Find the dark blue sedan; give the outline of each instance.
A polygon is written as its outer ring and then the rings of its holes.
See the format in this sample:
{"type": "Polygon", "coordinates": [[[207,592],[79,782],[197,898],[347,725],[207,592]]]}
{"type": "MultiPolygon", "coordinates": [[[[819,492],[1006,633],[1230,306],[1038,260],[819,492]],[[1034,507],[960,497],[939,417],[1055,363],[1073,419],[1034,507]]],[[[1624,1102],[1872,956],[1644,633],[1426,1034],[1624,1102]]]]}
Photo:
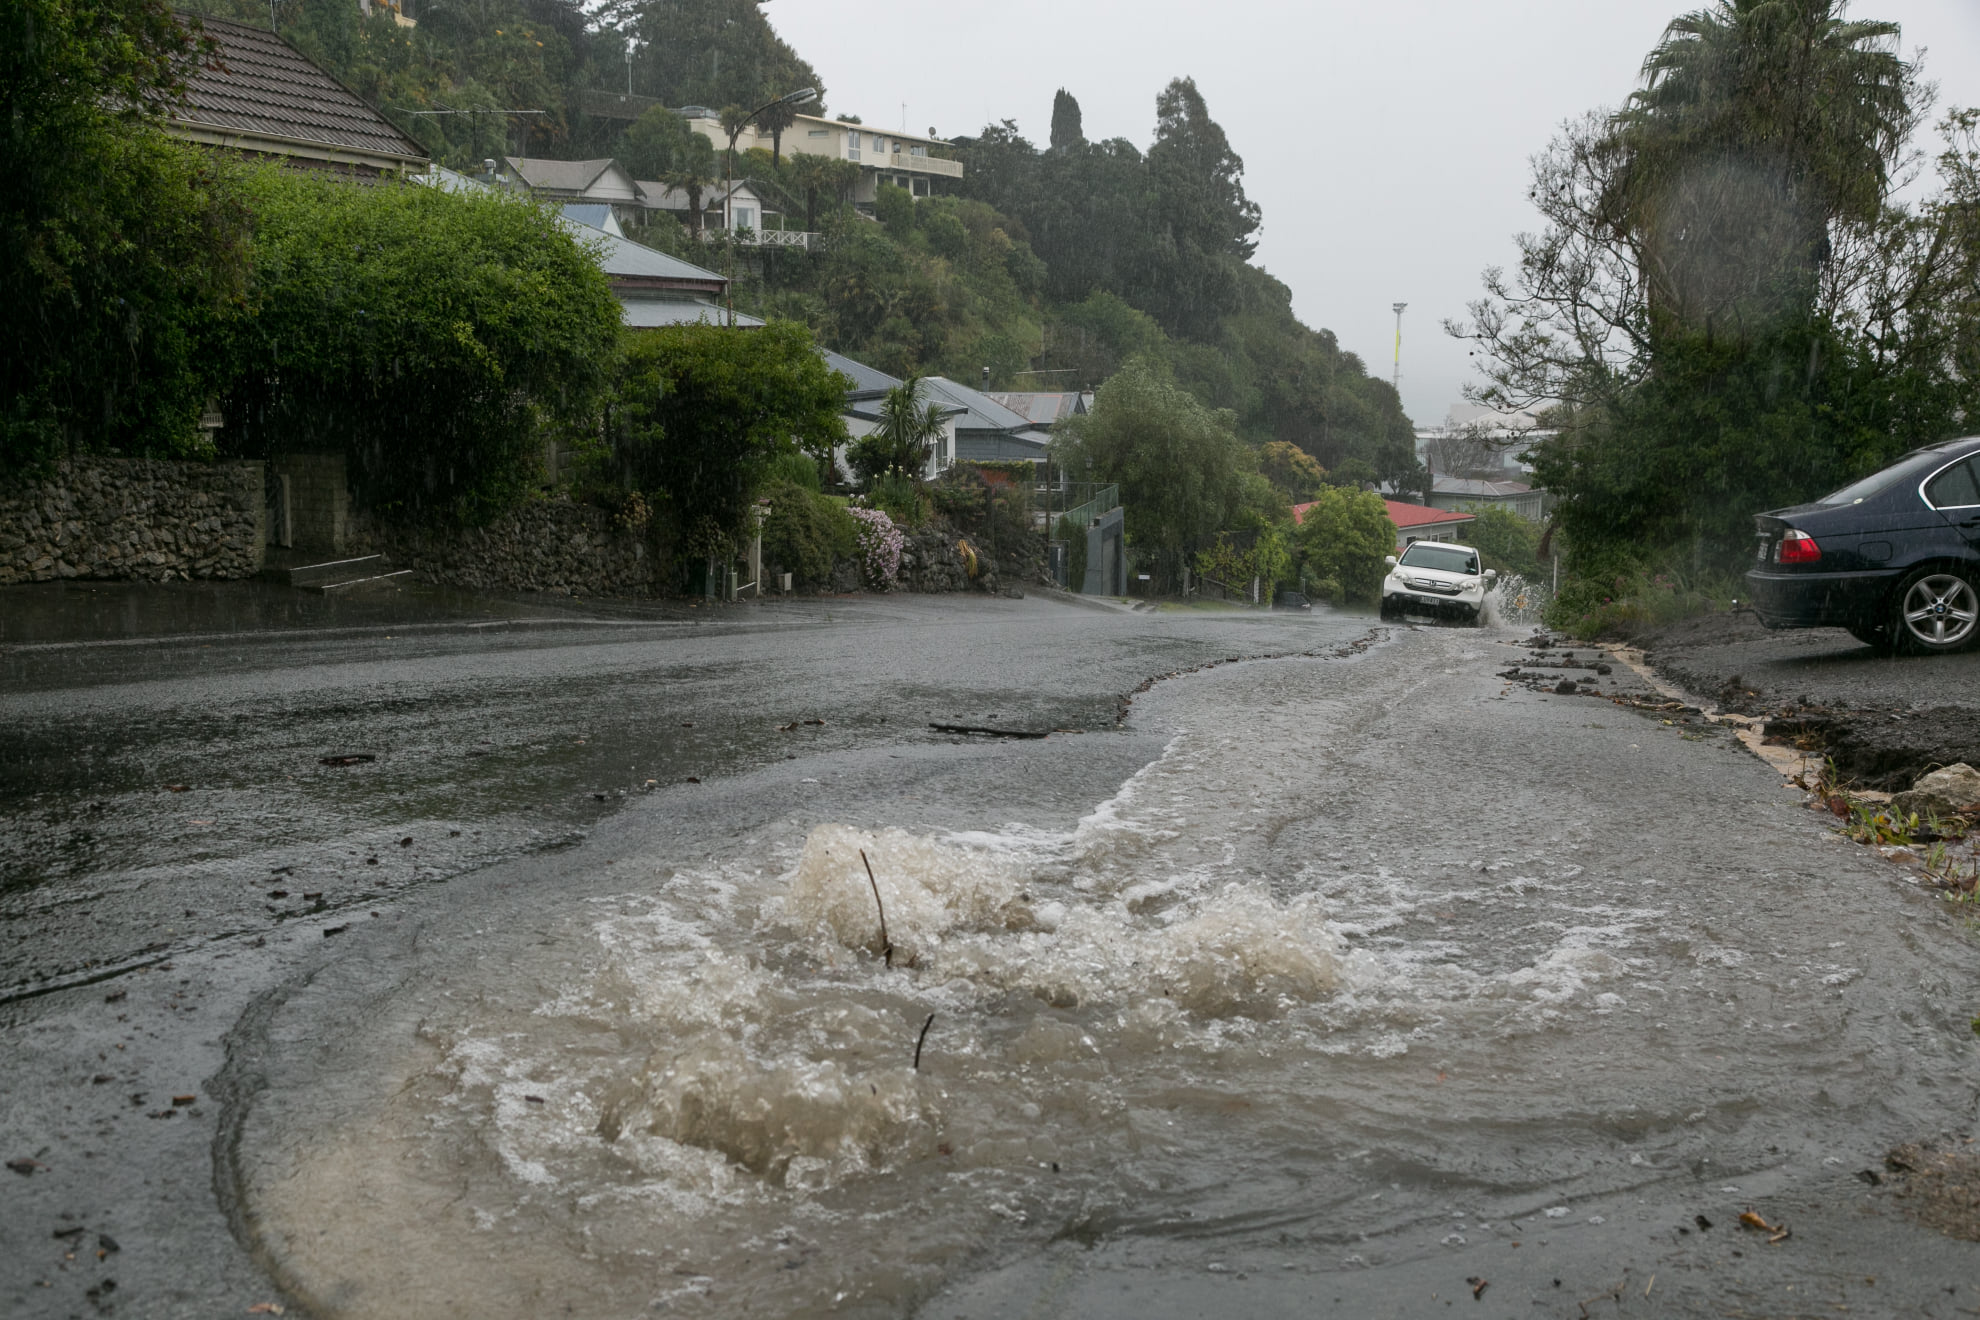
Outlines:
{"type": "Polygon", "coordinates": [[[1841,626],[1869,645],[1918,653],[1946,653],[1966,649],[1980,639],[1980,436],[1918,449],[1878,472],[1817,501],[1756,516],[1758,565],[1746,574],[1756,615],[1769,628],[1841,626]]]}

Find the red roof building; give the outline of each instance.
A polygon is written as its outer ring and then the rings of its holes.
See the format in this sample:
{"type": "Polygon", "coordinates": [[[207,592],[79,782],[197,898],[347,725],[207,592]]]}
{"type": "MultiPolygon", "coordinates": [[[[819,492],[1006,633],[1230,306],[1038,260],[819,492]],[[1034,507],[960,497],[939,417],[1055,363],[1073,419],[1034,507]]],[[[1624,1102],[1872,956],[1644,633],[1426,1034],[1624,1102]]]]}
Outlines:
{"type": "MultiPolygon", "coordinates": [[[[1385,499],[1386,513],[1397,530],[1396,548],[1398,552],[1413,540],[1457,541],[1460,529],[1475,522],[1475,514],[1446,510],[1385,499]]],[[[1306,512],[1314,505],[1310,502],[1293,506],[1292,513],[1296,525],[1303,523],[1306,512]]]]}

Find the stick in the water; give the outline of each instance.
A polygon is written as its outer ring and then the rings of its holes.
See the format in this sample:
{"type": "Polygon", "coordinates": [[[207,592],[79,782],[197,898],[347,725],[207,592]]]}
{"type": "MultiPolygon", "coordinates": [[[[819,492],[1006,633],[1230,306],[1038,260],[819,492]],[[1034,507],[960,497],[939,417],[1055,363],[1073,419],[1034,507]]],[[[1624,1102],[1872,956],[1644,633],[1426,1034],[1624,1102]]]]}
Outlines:
{"type": "Polygon", "coordinates": [[[860,855],[867,872],[879,915],[880,930],[883,947],[883,956],[886,966],[891,967],[893,948],[887,930],[884,908],[870,862],[862,849],[860,855]]]}
{"type": "Polygon", "coordinates": [[[918,1037],[913,1064],[913,1070],[918,1072],[924,1043],[936,1014],[932,1011],[925,1020],[918,1037]]]}

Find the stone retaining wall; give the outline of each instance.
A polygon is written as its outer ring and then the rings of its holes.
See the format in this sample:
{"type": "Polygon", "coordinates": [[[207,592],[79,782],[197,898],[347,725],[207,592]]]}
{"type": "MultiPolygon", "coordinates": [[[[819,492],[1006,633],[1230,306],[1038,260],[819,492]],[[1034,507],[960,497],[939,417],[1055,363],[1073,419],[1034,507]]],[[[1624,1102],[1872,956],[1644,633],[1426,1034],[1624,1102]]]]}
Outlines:
{"type": "Polygon", "coordinates": [[[531,501],[476,530],[408,528],[357,513],[351,516],[349,554],[382,553],[394,569],[411,569],[419,580],[474,589],[633,596],[671,594],[673,578],[668,565],[656,558],[642,533],[618,527],[604,511],[562,497],[531,501]]]}
{"type": "Polygon", "coordinates": [[[265,558],[264,470],[260,462],[208,464],[113,458],[87,458],[60,462],[51,477],[0,489],[0,585],[73,578],[150,580],[250,577],[260,570],[265,558]]]}

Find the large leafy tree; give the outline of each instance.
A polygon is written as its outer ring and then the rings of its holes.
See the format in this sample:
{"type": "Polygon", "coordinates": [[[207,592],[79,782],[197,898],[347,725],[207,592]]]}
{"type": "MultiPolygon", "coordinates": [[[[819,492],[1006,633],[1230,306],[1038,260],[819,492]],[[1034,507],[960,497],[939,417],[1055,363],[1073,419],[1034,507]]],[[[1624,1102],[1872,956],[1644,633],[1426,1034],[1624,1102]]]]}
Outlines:
{"type": "Polygon", "coordinates": [[[608,436],[630,486],[668,500],[685,549],[694,554],[720,554],[747,534],[749,511],[779,455],[802,451],[821,458],[846,438],[840,410],[849,382],[826,364],[802,325],[774,320],[760,329],[740,330],[700,324],[628,333],[608,423],[608,436]]]}
{"type": "Polygon", "coordinates": [[[1242,185],[1243,163],[1216,122],[1192,79],[1178,78],[1158,96],[1156,135],[1148,154],[1148,172],[1153,195],[1154,252],[1144,275],[1143,305],[1174,333],[1204,338],[1223,314],[1235,308],[1238,296],[1237,269],[1254,254],[1261,212],[1246,196],[1242,185]]]}
{"type": "Polygon", "coordinates": [[[1478,341],[1493,404],[1546,411],[1547,432],[1531,452],[1539,480],[1553,492],[1571,574],[1621,576],[1647,565],[1695,577],[1738,567],[1754,510],[1802,501],[1878,465],[1895,452],[1967,427],[1979,401],[1959,354],[1958,270],[1968,270],[1955,151],[1941,164],[1947,195],[1916,209],[1893,201],[1894,168],[1920,102],[1916,69],[1898,59],[1894,24],[1848,21],[1830,0],[1726,0],[1673,22],[1645,63],[1643,85],[1617,115],[1592,114],[1571,125],[1536,162],[1532,194],[1546,226],[1522,238],[1518,272],[1487,271],[1487,295],[1455,331],[1478,341]]]}
{"type": "Polygon", "coordinates": [[[1297,538],[1309,575],[1338,583],[1346,600],[1373,601],[1379,593],[1384,570],[1384,557],[1393,553],[1396,531],[1382,499],[1373,493],[1330,486],[1305,510],[1297,538]]]}
{"type": "Polygon", "coordinates": [[[824,85],[814,69],[774,32],[758,0],[610,0],[593,11],[603,23],[635,39],[634,89],[670,105],[755,106],[804,86],[819,88],[822,98],[809,109],[822,113],[824,85]]]}
{"type": "Polygon", "coordinates": [[[237,321],[228,356],[233,378],[226,400],[228,444],[256,456],[288,449],[336,449],[348,455],[353,493],[375,509],[439,520],[481,521],[513,503],[540,479],[543,441],[550,428],[582,429],[593,424],[619,331],[619,309],[593,256],[543,208],[498,194],[460,195],[411,183],[361,187],[268,166],[251,176],[255,258],[250,314],[237,321]]]}
{"type": "Polygon", "coordinates": [[[1809,313],[1816,303],[1818,272],[1831,255],[1838,225],[1874,223],[1884,207],[1893,166],[1915,124],[1916,73],[1897,53],[1898,24],[1845,19],[1844,0],[1722,0],[1673,20],[1642,66],[1643,84],[1611,123],[1620,153],[1605,199],[1613,223],[1627,232],[1638,246],[1651,311],[1689,329],[1712,323],[1724,333],[1738,333],[1809,313]]]}
{"type": "Polygon", "coordinates": [[[1231,522],[1244,503],[1247,455],[1228,412],[1207,408],[1150,360],[1137,357],[1098,390],[1093,412],[1070,420],[1053,436],[1052,457],[1075,479],[1118,483],[1125,512],[1127,534],[1133,544],[1151,553],[1163,587],[1179,586],[1181,568],[1231,522]]]}
{"type": "Polygon", "coordinates": [[[185,64],[201,49],[196,27],[178,20],[160,0],[14,0],[0,9],[0,288],[7,290],[8,314],[0,323],[0,470],[37,467],[62,454],[98,450],[165,456],[201,453],[194,421],[216,380],[209,342],[215,326],[239,297],[246,266],[244,216],[226,170],[212,158],[163,139],[152,126],[160,110],[181,93],[185,64]]]}
{"type": "Polygon", "coordinates": [[[701,150],[708,150],[706,139],[693,132],[683,115],[664,107],[656,106],[648,109],[627,129],[622,139],[617,159],[636,179],[658,180],[679,166],[686,157],[697,155],[696,140],[702,144],[701,150]]]}
{"type": "Polygon", "coordinates": [[[1058,151],[1084,145],[1085,141],[1083,130],[1081,109],[1076,99],[1063,87],[1055,93],[1052,111],[1049,143],[1052,150],[1058,151]]]}

